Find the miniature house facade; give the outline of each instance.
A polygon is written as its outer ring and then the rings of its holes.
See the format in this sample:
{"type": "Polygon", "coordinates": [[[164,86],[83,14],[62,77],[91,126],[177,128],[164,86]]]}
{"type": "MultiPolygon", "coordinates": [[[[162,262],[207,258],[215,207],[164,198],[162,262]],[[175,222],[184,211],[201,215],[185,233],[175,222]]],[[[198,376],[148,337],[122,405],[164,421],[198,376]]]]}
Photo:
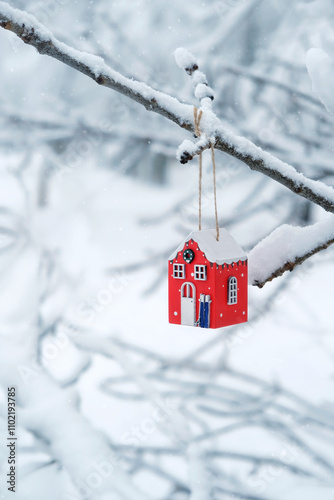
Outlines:
{"type": "Polygon", "coordinates": [[[225,229],[220,229],[220,237],[218,242],[216,238],[216,231],[210,229],[191,233],[169,258],[168,267],[169,301],[169,323],[192,326],[198,326],[204,328],[218,328],[240,323],[247,322],[247,290],[248,284],[247,257],[242,249],[225,229]]]}

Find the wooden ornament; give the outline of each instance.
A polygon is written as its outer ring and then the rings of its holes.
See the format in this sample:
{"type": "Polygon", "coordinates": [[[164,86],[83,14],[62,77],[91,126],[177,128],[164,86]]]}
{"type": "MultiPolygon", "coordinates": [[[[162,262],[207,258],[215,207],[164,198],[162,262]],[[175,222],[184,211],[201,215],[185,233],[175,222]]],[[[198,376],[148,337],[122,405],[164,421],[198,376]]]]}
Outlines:
{"type": "Polygon", "coordinates": [[[171,256],[168,263],[169,305],[169,322],[174,324],[214,329],[241,323],[247,322],[247,292],[248,282],[246,254],[225,228],[220,228],[219,233],[219,242],[216,238],[216,230],[212,229],[193,232],[184,240],[171,256]]]}

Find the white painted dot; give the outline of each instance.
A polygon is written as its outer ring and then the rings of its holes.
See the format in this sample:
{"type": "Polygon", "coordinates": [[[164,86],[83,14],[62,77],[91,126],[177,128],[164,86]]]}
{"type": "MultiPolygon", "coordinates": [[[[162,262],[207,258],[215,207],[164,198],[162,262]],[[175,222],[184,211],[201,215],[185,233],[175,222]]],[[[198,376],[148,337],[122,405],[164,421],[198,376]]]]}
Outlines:
{"type": "Polygon", "coordinates": [[[223,314],[221,312],[220,317],[223,317],[223,314]]]}
{"type": "Polygon", "coordinates": [[[178,315],[177,311],[174,311],[174,316],[177,316],[178,315]]]}
{"type": "Polygon", "coordinates": [[[191,276],[194,276],[194,273],[191,273],[191,276]]]}
{"type": "Polygon", "coordinates": [[[245,311],[243,311],[243,315],[245,315],[245,311]]]}
{"type": "Polygon", "coordinates": [[[244,274],[241,274],[242,277],[244,277],[244,274]]]}
{"type": "Polygon", "coordinates": [[[210,290],[210,287],[207,288],[210,290]]]}

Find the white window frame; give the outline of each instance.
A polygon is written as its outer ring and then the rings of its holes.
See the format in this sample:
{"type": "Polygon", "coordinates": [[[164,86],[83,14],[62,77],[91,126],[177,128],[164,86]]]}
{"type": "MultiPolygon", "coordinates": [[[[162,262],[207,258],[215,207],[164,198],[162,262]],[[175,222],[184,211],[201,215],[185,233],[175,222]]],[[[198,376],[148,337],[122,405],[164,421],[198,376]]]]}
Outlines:
{"type": "Polygon", "coordinates": [[[175,264],[174,262],[173,267],[173,278],[178,279],[185,279],[185,264],[175,264]]]}
{"type": "Polygon", "coordinates": [[[194,268],[194,279],[197,280],[203,281],[207,280],[207,266],[205,265],[195,265],[194,268]]]}
{"type": "Polygon", "coordinates": [[[237,304],[238,286],[236,277],[230,277],[228,280],[228,305],[230,305],[237,304]]]}

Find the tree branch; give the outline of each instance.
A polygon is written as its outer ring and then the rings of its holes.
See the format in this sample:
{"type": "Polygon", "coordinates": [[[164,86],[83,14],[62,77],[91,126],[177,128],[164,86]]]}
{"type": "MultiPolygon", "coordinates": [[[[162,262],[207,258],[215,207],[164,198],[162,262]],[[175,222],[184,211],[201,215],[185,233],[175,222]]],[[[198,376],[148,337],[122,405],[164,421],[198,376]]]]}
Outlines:
{"type": "Polygon", "coordinates": [[[46,28],[33,16],[21,10],[12,8],[6,2],[0,2],[0,26],[14,33],[25,43],[34,47],[40,54],[49,56],[67,65],[91,78],[97,83],[117,91],[143,105],[147,110],[156,112],[176,123],[183,128],[192,131],[193,127],[192,123],[193,109],[191,105],[182,104],[177,99],[155,90],[145,84],[126,77],[108,67],[102,58],[97,56],[76,50],[57,40],[51,32],[46,28]]]}
{"type": "MultiPolygon", "coordinates": [[[[36,48],[40,54],[45,54],[64,63],[91,78],[99,84],[117,91],[142,105],[148,110],[162,115],[188,131],[194,132],[193,117],[193,106],[186,104],[182,104],[175,98],[153,89],[146,84],[125,77],[107,66],[102,58],[76,50],[59,41],[40,23],[31,15],[17,9],[14,9],[4,2],[0,2],[0,26],[16,34],[23,42],[36,48]]],[[[262,173],[282,184],[295,193],[319,205],[329,212],[334,213],[334,189],[320,182],[309,179],[297,171],[291,166],[279,160],[244,138],[236,136],[227,130],[219,119],[210,111],[206,109],[201,122],[202,131],[213,140],[216,148],[242,161],[252,169],[262,173]]]]}
{"type": "Polygon", "coordinates": [[[252,284],[261,288],[267,283],[289,271],[293,271],[298,265],[300,265],[309,258],[321,251],[326,249],[334,243],[334,238],[316,247],[311,251],[303,255],[296,257],[294,261],[287,261],[284,265],[277,269],[268,276],[265,280],[261,281],[256,281],[252,284]]]}
{"type": "MultiPolygon", "coordinates": [[[[167,118],[190,132],[194,132],[193,117],[193,106],[181,103],[175,98],[158,91],[141,82],[126,77],[108,67],[102,58],[76,50],[57,40],[50,31],[37,21],[35,17],[25,12],[11,7],[6,2],[0,2],[0,26],[16,34],[23,42],[36,48],[39,53],[47,55],[64,63],[91,78],[99,84],[105,86],[123,94],[144,106],[147,110],[155,112],[167,118]]],[[[329,212],[334,213],[334,189],[320,182],[309,179],[289,165],[267,153],[247,139],[236,136],[225,128],[222,123],[207,106],[201,122],[201,130],[214,144],[216,148],[242,161],[253,170],[263,173],[286,187],[295,193],[317,204],[329,212]]],[[[191,68],[191,75],[197,68],[191,68]]],[[[211,99],[208,93],[207,99],[211,99]]]]}
{"type": "MultiPolygon", "coordinates": [[[[99,84],[119,92],[144,106],[148,110],[161,115],[194,134],[193,113],[193,106],[181,103],[175,98],[153,89],[145,84],[126,77],[108,67],[102,58],[76,50],[59,41],[41,24],[31,15],[11,7],[6,3],[0,1],[0,26],[16,34],[23,42],[36,48],[39,53],[55,58],[91,78],[99,84]]],[[[203,137],[197,144],[183,150],[189,149],[188,154],[182,155],[182,162],[185,163],[213,143],[214,147],[240,160],[253,170],[260,172],[283,185],[295,193],[322,207],[327,211],[334,213],[334,189],[320,182],[309,179],[289,165],[274,157],[243,137],[239,137],[228,131],[212,111],[211,102],[214,98],[212,89],[208,86],[205,75],[198,70],[198,65],[191,55],[190,64],[183,57],[188,54],[180,49],[178,63],[191,77],[195,85],[195,94],[200,101],[204,111],[201,122],[201,129],[203,137]]],[[[300,248],[296,254],[273,267],[273,261],[270,269],[266,268],[265,272],[255,266],[251,283],[261,287],[267,282],[300,264],[312,255],[326,248],[334,242],[334,235],[328,236],[327,232],[322,239],[315,242],[305,250],[300,248]]],[[[268,256],[263,254],[264,243],[262,242],[252,250],[251,257],[261,263],[268,256]]]]}
{"type": "Polygon", "coordinates": [[[291,271],[306,260],[317,253],[327,248],[334,243],[334,219],[331,217],[326,220],[313,225],[302,228],[285,225],[278,228],[253,248],[249,255],[249,275],[250,283],[261,288],[268,282],[282,275],[287,271],[291,271]]]}

